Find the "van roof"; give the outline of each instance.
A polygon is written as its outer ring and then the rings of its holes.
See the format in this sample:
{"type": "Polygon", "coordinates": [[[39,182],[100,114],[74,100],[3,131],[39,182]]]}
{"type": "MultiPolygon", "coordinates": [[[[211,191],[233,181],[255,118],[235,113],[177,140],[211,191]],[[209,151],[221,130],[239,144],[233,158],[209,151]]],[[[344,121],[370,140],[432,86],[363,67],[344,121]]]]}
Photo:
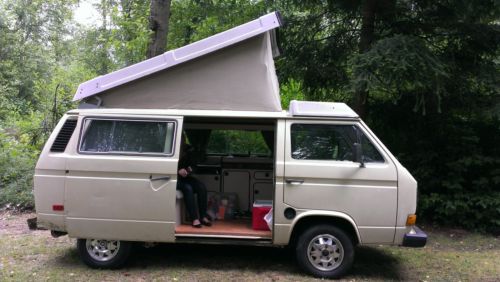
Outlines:
{"type": "Polygon", "coordinates": [[[277,112],[263,111],[243,111],[221,110],[203,110],[181,109],[130,109],[108,108],[84,109],[77,109],[69,111],[68,114],[103,115],[120,115],[129,116],[140,115],[163,116],[182,116],[205,117],[264,118],[291,118],[298,117],[335,118],[341,118],[356,119],[360,117],[348,106],[344,103],[321,102],[301,101],[294,100],[290,102],[290,110],[277,112]]]}
{"type": "Polygon", "coordinates": [[[96,99],[99,105],[110,108],[140,108],[144,109],[169,108],[216,110],[252,110],[280,112],[282,110],[279,97],[279,86],[275,70],[273,58],[280,54],[274,30],[282,25],[279,13],[273,12],[254,20],[188,45],[176,49],[105,75],[100,76],[80,84],[72,100],[84,102],[96,99]]]}

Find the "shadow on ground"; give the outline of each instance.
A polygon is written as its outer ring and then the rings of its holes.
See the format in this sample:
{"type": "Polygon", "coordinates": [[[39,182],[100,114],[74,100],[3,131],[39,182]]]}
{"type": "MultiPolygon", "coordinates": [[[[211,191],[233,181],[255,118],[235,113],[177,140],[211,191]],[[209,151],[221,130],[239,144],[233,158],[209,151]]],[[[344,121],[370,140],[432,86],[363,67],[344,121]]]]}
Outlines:
{"type": "MultiPolygon", "coordinates": [[[[296,263],[293,251],[287,248],[254,247],[242,246],[208,245],[162,244],[149,248],[141,246],[136,246],[129,262],[124,270],[131,273],[147,270],[152,271],[156,270],[181,269],[188,272],[199,270],[235,271],[242,270],[258,273],[272,271],[294,275],[300,275],[304,274],[296,263]]],[[[381,249],[369,247],[358,247],[356,251],[356,258],[352,270],[346,279],[356,279],[360,278],[369,279],[396,280],[403,279],[398,272],[399,264],[397,259],[381,249]]],[[[52,262],[60,268],[66,268],[70,271],[75,268],[86,268],[79,259],[76,248],[71,248],[62,253],[52,262]]]]}
{"type": "Polygon", "coordinates": [[[382,249],[373,247],[364,247],[366,246],[356,248],[356,257],[351,273],[352,274],[345,278],[355,278],[359,277],[376,279],[387,280],[404,280],[398,259],[382,249]]]}

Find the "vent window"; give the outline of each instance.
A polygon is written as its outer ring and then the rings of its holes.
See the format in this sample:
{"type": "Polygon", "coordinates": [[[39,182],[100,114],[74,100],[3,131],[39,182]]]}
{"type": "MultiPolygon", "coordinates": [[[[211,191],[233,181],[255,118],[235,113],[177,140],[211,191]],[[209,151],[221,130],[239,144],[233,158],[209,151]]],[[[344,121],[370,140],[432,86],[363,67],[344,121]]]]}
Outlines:
{"type": "Polygon", "coordinates": [[[75,129],[77,123],[77,119],[67,119],[58,134],[50,150],[52,152],[64,152],[69,141],[75,129]]]}

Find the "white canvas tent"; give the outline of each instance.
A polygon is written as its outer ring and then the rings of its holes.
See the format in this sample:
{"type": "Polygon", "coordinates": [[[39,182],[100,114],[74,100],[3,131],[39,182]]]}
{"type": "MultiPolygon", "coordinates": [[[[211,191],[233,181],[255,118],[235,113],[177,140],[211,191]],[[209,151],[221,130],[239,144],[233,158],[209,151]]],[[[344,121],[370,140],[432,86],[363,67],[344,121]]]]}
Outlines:
{"type": "Polygon", "coordinates": [[[102,102],[101,106],[108,108],[180,109],[281,111],[278,83],[273,58],[279,55],[274,29],[281,26],[279,15],[275,13],[270,13],[258,19],[199,41],[103,76],[95,78],[80,85],[73,100],[87,102],[98,100],[102,102]]]}

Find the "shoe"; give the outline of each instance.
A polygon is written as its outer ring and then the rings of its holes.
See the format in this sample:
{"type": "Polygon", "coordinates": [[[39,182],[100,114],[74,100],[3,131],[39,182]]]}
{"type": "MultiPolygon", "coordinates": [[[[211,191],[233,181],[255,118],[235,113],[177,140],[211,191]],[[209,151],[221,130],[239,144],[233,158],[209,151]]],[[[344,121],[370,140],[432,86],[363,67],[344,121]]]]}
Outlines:
{"type": "Polygon", "coordinates": [[[202,224],[200,222],[199,224],[199,220],[197,224],[196,225],[193,221],[192,227],[197,228],[202,228],[202,224]]]}
{"type": "Polygon", "coordinates": [[[212,222],[206,218],[204,218],[201,220],[201,224],[207,226],[212,226],[212,222]]]}

